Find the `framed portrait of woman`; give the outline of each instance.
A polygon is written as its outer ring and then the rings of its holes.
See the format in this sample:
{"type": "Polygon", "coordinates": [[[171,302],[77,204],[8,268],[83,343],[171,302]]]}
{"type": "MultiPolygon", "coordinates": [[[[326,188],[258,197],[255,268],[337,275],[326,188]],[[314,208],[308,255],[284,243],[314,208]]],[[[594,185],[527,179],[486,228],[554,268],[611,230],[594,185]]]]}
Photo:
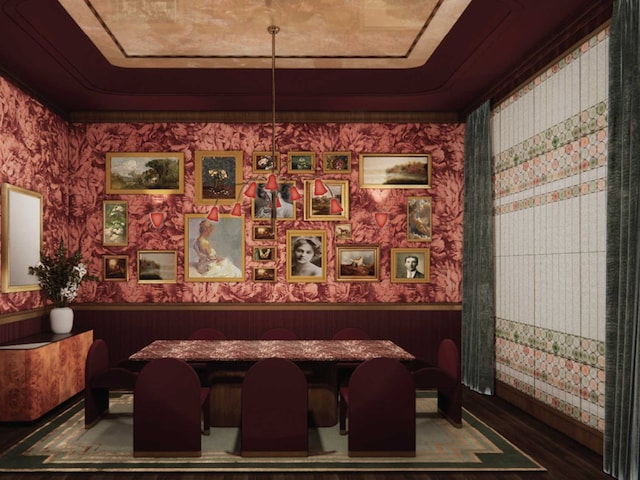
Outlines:
{"type": "Polygon", "coordinates": [[[227,214],[220,214],[217,222],[208,221],[206,214],[185,214],[185,282],[231,282],[244,281],[244,273],[245,269],[244,260],[245,256],[244,227],[244,216],[238,217],[227,214]]]}
{"type": "Polygon", "coordinates": [[[326,282],[327,274],[326,259],[327,255],[326,234],[326,230],[288,230],[286,241],[286,280],[289,282],[326,282]]]}

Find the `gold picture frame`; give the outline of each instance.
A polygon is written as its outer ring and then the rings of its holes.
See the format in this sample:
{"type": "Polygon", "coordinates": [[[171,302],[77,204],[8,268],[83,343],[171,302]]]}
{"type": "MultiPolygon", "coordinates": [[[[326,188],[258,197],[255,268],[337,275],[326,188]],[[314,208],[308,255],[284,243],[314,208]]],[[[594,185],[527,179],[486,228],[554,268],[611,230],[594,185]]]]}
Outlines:
{"type": "Polygon", "coordinates": [[[349,246],[337,246],[335,259],[336,265],[336,281],[360,282],[375,281],[379,281],[380,277],[380,249],[378,245],[349,245],[349,246]]]}
{"type": "Polygon", "coordinates": [[[340,152],[336,151],[337,152],[323,152],[322,157],[322,162],[323,172],[328,173],[349,173],[351,170],[351,152],[344,151],[340,152]]]}
{"type": "Polygon", "coordinates": [[[296,151],[296,152],[287,152],[287,164],[289,173],[311,173],[315,172],[316,166],[316,156],[315,152],[304,152],[296,151]]]}
{"type": "Polygon", "coordinates": [[[413,197],[411,196],[407,198],[407,241],[412,242],[427,242],[432,240],[432,197],[413,197]]]}
{"type": "Polygon", "coordinates": [[[238,201],[243,184],[243,151],[202,151],[196,150],[195,155],[195,199],[197,204],[213,204],[230,205],[238,201]]]}
{"type": "Polygon", "coordinates": [[[322,180],[328,191],[322,195],[313,195],[315,180],[304,180],[304,220],[341,221],[349,220],[349,180],[322,180]],[[336,199],[343,210],[334,214],[330,213],[330,204],[332,199],[336,199]]]}
{"type": "Polygon", "coordinates": [[[431,154],[377,154],[367,153],[359,155],[359,188],[398,189],[427,189],[431,187],[431,154]]]}
{"type": "Polygon", "coordinates": [[[3,293],[31,291],[40,289],[38,276],[28,274],[28,268],[37,264],[40,260],[40,254],[43,244],[43,203],[42,194],[6,183],[2,183],[2,246],[1,257],[2,289],[3,293]]]}
{"type": "Polygon", "coordinates": [[[252,173],[262,174],[273,173],[278,172],[280,163],[280,153],[275,152],[275,159],[273,159],[273,152],[261,151],[255,151],[252,155],[252,173]]]}
{"type": "Polygon", "coordinates": [[[269,240],[275,240],[275,233],[274,229],[272,225],[254,225],[252,232],[252,240],[256,241],[269,240]]]}
{"type": "Polygon", "coordinates": [[[106,194],[140,194],[154,195],[184,194],[184,153],[180,152],[111,152],[106,154],[106,194]]]}
{"type": "Polygon", "coordinates": [[[103,200],[103,246],[128,246],[128,202],[125,200],[103,200]]]}
{"type": "Polygon", "coordinates": [[[138,283],[143,284],[164,284],[177,283],[177,252],[174,250],[137,250],[137,267],[138,283]]]}
{"type": "Polygon", "coordinates": [[[253,246],[252,256],[253,260],[257,262],[271,262],[277,259],[277,246],[264,245],[266,246],[253,246]]]}
{"type": "Polygon", "coordinates": [[[271,267],[257,267],[253,269],[253,276],[252,278],[254,282],[259,282],[272,283],[276,282],[276,278],[277,274],[276,269],[271,267]]]}
{"type": "MultiPolygon", "coordinates": [[[[272,199],[271,192],[265,190],[266,181],[264,182],[256,182],[256,198],[251,200],[251,218],[255,221],[271,221],[272,199]]],[[[278,200],[281,206],[276,206],[276,220],[295,220],[297,211],[297,201],[290,200],[290,189],[296,185],[296,181],[280,181],[278,184],[278,200]]]]}
{"type": "Polygon", "coordinates": [[[326,282],[327,276],[327,255],[326,230],[287,230],[286,235],[286,278],[287,282],[313,282],[322,283],[326,282]]]}
{"type": "Polygon", "coordinates": [[[116,282],[129,281],[128,261],[129,257],[126,255],[103,255],[103,281],[116,282]]]}
{"type": "Polygon", "coordinates": [[[245,252],[244,229],[244,215],[239,217],[228,214],[220,214],[217,222],[208,221],[206,214],[185,214],[184,270],[185,282],[237,282],[245,280],[245,252]]]}
{"type": "Polygon", "coordinates": [[[430,272],[430,250],[427,246],[423,248],[391,248],[391,268],[390,277],[392,283],[428,283],[430,272]],[[412,270],[416,272],[413,277],[407,276],[407,270],[412,270]]]}

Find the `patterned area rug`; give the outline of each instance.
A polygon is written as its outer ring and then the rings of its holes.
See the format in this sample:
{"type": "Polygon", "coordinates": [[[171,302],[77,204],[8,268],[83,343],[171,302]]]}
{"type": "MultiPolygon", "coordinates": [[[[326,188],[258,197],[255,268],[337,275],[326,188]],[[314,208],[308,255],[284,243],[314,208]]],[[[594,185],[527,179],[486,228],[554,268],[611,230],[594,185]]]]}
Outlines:
{"type": "Polygon", "coordinates": [[[212,428],[210,437],[202,436],[202,458],[160,458],[154,459],[134,458],[132,454],[133,419],[131,394],[114,395],[111,400],[110,415],[88,430],[84,428],[83,401],[78,402],[8,450],[0,456],[0,472],[34,471],[69,472],[123,471],[254,472],[376,471],[540,471],[545,469],[467,411],[463,411],[463,428],[455,428],[436,413],[436,402],[432,392],[419,392],[417,400],[417,452],[414,458],[350,458],[347,454],[347,437],[338,435],[338,427],[314,428],[309,430],[310,455],[303,458],[247,458],[239,456],[239,437],[237,428],[212,428]]]}

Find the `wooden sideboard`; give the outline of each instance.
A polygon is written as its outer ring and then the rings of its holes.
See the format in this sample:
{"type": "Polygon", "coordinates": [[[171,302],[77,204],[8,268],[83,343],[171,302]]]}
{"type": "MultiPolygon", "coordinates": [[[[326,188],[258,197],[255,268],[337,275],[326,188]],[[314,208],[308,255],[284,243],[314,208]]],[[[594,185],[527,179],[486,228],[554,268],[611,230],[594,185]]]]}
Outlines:
{"type": "Polygon", "coordinates": [[[35,420],[84,389],[86,354],[93,340],[93,329],[63,334],[44,333],[15,340],[8,344],[0,345],[0,421],[31,421],[35,420]]]}

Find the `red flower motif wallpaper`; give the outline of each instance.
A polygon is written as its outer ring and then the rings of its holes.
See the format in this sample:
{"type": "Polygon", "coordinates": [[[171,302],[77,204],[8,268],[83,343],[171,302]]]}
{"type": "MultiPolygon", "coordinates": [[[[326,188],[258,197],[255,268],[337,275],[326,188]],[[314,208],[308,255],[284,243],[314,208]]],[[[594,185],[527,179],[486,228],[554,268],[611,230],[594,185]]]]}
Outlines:
{"type": "MultiPolygon", "coordinates": [[[[89,272],[103,278],[103,255],[127,255],[129,275],[126,281],[90,281],[82,283],[78,302],[232,303],[263,302],[295,303],[302,302],[337,303],[414,303],[461,302],[462,264],[463,151],[464,124],[314,124],[276,124],[276,145],[281,157],[277,177],[280,182],[294,182],[302,193],[304,180],[348,180],[349,218],[338,221],[304,220],[304,198],[295,202],[295,220],[277,220],[275,241],[253,240],[253,225],[265,224],[265,220],[253,220],[250,199],[242,198],[244,250],[235,252],[244,264],[243,281],[185,281],[185,250],[195,248],[185,230],[186,214],[207,214],[211,206],[196,202],[195,151],[242,151],[244,181],[266,182],[266,175],[252,172],[252,152],[271,150],[271,124],[180,123],[123,123],[69,124],[0,77],[0,180],[44,194],[44,248],[53,250],[62,236],[71,249],[80,248],[89,262],[89,272]],[[178,152],[184,154],[184,194],[106,194],[106,154],[110,152],[178,152]],[[432,155],[431,189],[379,189],[359,187],[359,157],[361,153],[432,155]],[[323,230],[326,235],[326,282],[287,282],[287,230],[323,230]],[[379,281],[336,281],[336,246],[377,245],[380,250],[379,281]],[[407,248],[430,248],[429,279],[424,283],[392,283],[391,248],[407,248]],[[177,252],[176,283],[138,283],[137,256],[138,250],[168,250],[177,252]],[[128,243],[124,246],[103,246],[103,200],[119,200],[128,202],[128,243]],[[407,242],[407,198],[426,195],[432,198],[432,234],[430,242],[407,242]],[[322,152],[351,152],[351,171],[323,173],[322,152]],[[316,152],[317,164],[313,172],[288,172],[287,152],[316,152]],[[265,263],[253,258],[253,246],[276,246],[276,259],[265,263]],[[275,282],[253,282],[253,270],[258,267],[275,268],[275,282]],[[351,238],[336,239],[335,226],[339,223],[351,223],[351,238]],[[165,212],[167,217],[159,229],[150,224],[150,212],[165,212]],[[374,212],[389,212],[389,221],[381,228],[375,223],[374,212]]],[[[0,313],[40,307],[45,301],[38,291],[0,294],[0,313]]],[[[219,205],[220,214],[229,214],[232,205],[219,205]]],[[[194,249],[187,256],[196,257],[194,249]]]]}

